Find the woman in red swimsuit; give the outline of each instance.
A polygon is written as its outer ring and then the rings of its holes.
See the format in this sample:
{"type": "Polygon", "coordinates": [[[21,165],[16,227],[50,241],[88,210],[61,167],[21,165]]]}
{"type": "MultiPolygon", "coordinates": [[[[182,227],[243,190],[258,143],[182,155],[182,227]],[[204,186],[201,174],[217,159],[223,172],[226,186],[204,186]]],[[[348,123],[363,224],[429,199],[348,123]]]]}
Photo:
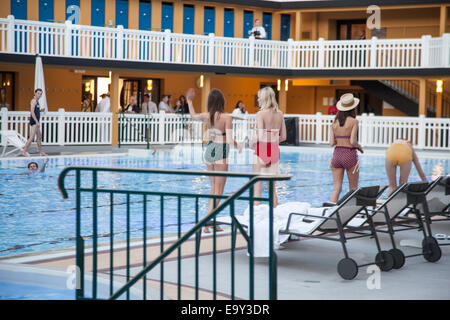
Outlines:
{"type": "MultiPolygon", "coordinates": [[[[280,156],[279,143],[286,140],[286,130],[283,113],[278,109],[278,105],[275,98],[275,93],[271,87],[264,87],[258,93],[258,102],[260,109],[257,115],[256,136],[255,154],[254,158],[253,171],[258,173],[269,174],[274,174],[278,173],[278,167],[280,156]]],[[[263,189],[262,182],[260,182],[255,185],[255,197],[260,197],[263,189]]],[[[274,207],[276,207],[278,202],[275,189],[274,192],[274,207]]],[[[260,202],[255,202],[256,206],[260,202]]]]}
{"type": "Polygon", "coordinates": [[[352,93],[348,93],[341,96],[337,104],[338,112],[330,131],[330,145],[335,147],[331,161],[331,166],[333,178],[333,191],[330,198],[330,202],[337,202],[342,189],[343,178],[346,170],[349,183],[349,189],[354,190],[358,188],[359,170],[359,164],[357,150],[363,153],[363,149],[357,140],[358,128],[358,122],[356,119],[356,108],[359,103],[359,99],[353,97],[352,93]]]}

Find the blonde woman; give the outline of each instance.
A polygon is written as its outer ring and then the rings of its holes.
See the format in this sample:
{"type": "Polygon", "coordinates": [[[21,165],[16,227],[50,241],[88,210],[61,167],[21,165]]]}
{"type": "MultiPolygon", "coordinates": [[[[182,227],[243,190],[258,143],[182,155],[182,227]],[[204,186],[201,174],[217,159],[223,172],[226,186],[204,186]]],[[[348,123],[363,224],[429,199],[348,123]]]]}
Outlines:
{"type": "MultiPolygon", "coordinates": [[[[279,165],[280,154],[279,143],[286,140],[286,128],[283,113],[279,110],[274,91],[271,87],[265,87],[258,91],[258,102],[260,109],[257,115],[256,134],[256,140],[254,144],[255,153],[254,154],[253,170],[255,173],[270,174],[277,174],[279,165]]],[[[260,197],[263,189],[262,182],[258,182],[255,186],[255,196],[260,197]]],[[[274,208],[278,203],[276,192],[274,189],[274,208]]],[[[254,204],[260,204],[258,202],[254,204]]]]}

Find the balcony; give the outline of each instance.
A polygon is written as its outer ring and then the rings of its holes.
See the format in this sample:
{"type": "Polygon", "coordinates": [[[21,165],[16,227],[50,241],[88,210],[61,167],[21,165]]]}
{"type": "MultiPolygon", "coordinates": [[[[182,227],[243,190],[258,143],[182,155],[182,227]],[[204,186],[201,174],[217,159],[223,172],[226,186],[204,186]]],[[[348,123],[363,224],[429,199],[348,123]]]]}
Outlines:
{"type": "Polygon", "coordinates": [[[366,71],[371,69],[376,71],[398,69],[418,72],[424,69],[435,69],[450,68],[450,33],[436,39],[426,35],[416,39],[380,39],[374,38],[367,40],[336,40],[300,41],[278,41],[217,37],[212,34],[208,36],[181,34],[174,34],[168,30],[162,32],[131,30],[122,27],[112,28],[73,25],[69,20],[65,24],[57,23],[48,23],[26,20],[15,20],[12,15],[5,19],[0,19],[0,54],[9,54],[33,56],[37,54],[49,57],[81,59],[92,59],[113,62],[147,63],[178,66],[189,65],[213,67],[239,68],[245,72],[246,68],[269,70],[273,72],[316,70],[355,70],[366,71]]]}

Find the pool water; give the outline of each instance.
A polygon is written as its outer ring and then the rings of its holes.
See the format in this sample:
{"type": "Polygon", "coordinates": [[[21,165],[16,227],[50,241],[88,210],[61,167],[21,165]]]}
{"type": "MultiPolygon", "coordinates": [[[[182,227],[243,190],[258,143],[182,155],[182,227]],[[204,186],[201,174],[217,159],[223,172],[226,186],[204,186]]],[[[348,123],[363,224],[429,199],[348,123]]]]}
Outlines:
{"type": "Polygon", "coordinates": [[[4,282],[0,281],[0,300],[74,300],[75,295],[73,290],[63,289],[58,289],[41,286],[9,282],[4,282]]]}
{"type": "MultiPolygon", "coordinates": [[[[206,168],[202,161],[202,149],[197,147],[178,147],[171,151],[158,151],[145,157],[138,157],[129,155],[61,157],[51,158],[44,173],[30,173],[26,168],[30,160],[14,159],[0,161],[0,257],[53,249],[75,246],[75,194],[73,190],[75,178],[73,172],[66,177],[66,186],[69,190],[69,199],[63,199],[57,187],[57,179],[60,172],[67,166],[74,165],[136,168],[202,170],[206,168]]],[[[315,206],[319,206],[329,199],[333,186],[329,162],[331,150],[306,151],[299,147],[284,147],[281,152],[280,172],[294,175],[291,180],[277,183],[279,202],[297,201],[308,202],[315,206]]],[[[177,175],[157,175],[102,173],[97,184],[101,188],[209,194],[209,178],[177,175]]],[[[384,167],[384,157],[361,155],[360,186],[387,185],[387,180],[384,167]]],[[[126,228],[126,196],[115,195],[113,200],[114,216],[114,240],[124,240],[126,228]]],[[[108,241],[110,232],[110,195],[100,193],[98,197],[98,216],[100,241],[108,241]]],[[[131,196],[130,224],[133,238],[140,238],[143,234],[143,196],[131,196]]],[[[160,235],[160,197],[150,196],[147,199],[147,235],[160,235]]],[[[164,230],[166,234],[178,232],[177,207],[177,198],[166,196],[164,204],[164,230]]],[[[247,150],[240,154],[232,149],[230,159],[230,171],[251,172],[252,150],[247,150]]],[[[82,233],[88,240],[92,234],[92,197],[84,193],[81,204],[83,218],[82,233]]],[[[193,200],[182,199],[181,231],[188,231],[194,225],[195,205],[193,200]]],[[[446,173],[450,172],[450,159],[420,159],[424,172],[430,177],[434,166],[441,165],[446,173]]],[[[227,180],[224,194],[231,194],[242,186],[248,179],[236,178],[227,180]]],[[[91,187],[92,177],[88,172],[82,175],[82,187],[91,187]]],[[[208,206],[207,199],[199,202],[200,218],[206,214],[208,206]]],[[[236,214],[242,213],[249,203],[239,200],[236,204],[236,214]]],[[[413,167],[409,181],[420,181],[417,171],[413,167]]],[[[348,179],[344,178],[343,194],[348,191],[348,179]]],[[[42,165],[42,160],[38,160],[38,164],[42,165]]]]}

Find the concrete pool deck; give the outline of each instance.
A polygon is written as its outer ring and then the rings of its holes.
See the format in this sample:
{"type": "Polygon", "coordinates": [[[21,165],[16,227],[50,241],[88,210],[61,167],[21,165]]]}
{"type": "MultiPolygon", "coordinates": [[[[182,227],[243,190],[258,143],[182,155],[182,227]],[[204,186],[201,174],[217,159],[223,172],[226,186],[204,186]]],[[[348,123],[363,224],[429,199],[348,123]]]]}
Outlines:
{"type": "MultiPolygon", "coordinates": [[[[277,275],[278,291],[278,299],[287,300],[331,299],[356,300],[378,299],[385,300],[403,300],[414,299],[450,300],[450,246],[441,246],[442,256],[438,262],[434,263],[427,262],[422,256],[408,258],[402,269],[374,274],[374,269],[367,267],[360,268],[357,277],[350,281],[342,279],[336,271],[338,261],[343,258],[342,246],[337,242],[303,238],[298,241],[291,241],[284,244],[284,249],[276,251],[278,262],[277,275]]],[[[75,264],[74,248],[52,252],[39,253],[17,257],[4,258],[0,260],[0,279],[4,277],[9,265],[11,270],[27,267],[46,271],[46,277],[53,272],[59,276],[75,264]]],[[[225,228],[225,232],[217,233],[217,299],[230,299],[231,281],[231,261],[230,246],[231,242],[229,230],[225,228]]],[[[213,272],[212,237],[203,233],[199,256],[199,298],[207,300],[212,298],[212,276],[213,272]]],[[[195,299],[195,242],[193,237],[181,247],[181,299],[195,299]]],[[[235,256],[235,299],[248,299],[249,263],[245,240],[240,236],[237,240],[235,256]]],[[[374,239],[364,238],[348,241],[349,255],[360,264],[373,262],[376,252],[374,239]]],[[[177,299],[178,267],[177,250],[164,261],[164,292],[167,299],[177,299]]],[[[255,299],[268,299],[268,258],[255,258],[255,299]]],[[[126,257],[123,243],[115,244],[113,273],[116,290],[126,279],[126,257]]],[[[396,244],[406,255],[420,253],[421,249],[416,247],[401,245],[403,239],[420,245],[423,235],[415,230],[396,233],[396,244]]],[[[142,270],[142,240],[133,242],[130,257],[130,272],[131,276],[142,270]]],[[[109,277],[109,251],[107,245],[99,250],[98,258],[99,268],[99,276],[104,283],[109,277]]],[[[159,299],[160,271],[158,266],[147,275],[147,286],[151,293],[149,297],[159,299]]],[[[157,257],[160,251],[159,239],[149,239],[147,247],[148,262],[157,257]]],[[[450,235],[450,223],[446,221],[432,223],[433,235],[438,233],[450,235]]],[[[89,278],[92,270],[92,251],[88,248],[85,263],[89,278]]],[[[387,249],[391,248],[387,234],[380,236],[382,248],[387,249]]],[[[142,281],[134,287],[134,294],[139,297],[142,281]]],[[[167,238],[165,246],[171,245],[176,238],[167,238]]]]}
{"type": "MultiPolygon", "coordinates": [[[[436,263],[429,263],[421,256],[408,259],[403,269],[380,273],[380,289],[369,289],[367,284],[370,276],[366,267],[360,269],[358,275],[354,280],[348,281],[341,279],[336,270],[337,263],[343,256],[341,245],[337,243],[315,239],[304,239],[287,243],[284,250],[277,251],[278,261],[278,299],[346,299],[350,300],[381,299],[394,300],[417,299],[450,300],[450,246],[441,246],[442,258],[436,263]]],[[[75,252],[74,248],[9,257],[0,258],[0,279],[14,281],[20,276],[10,277],[11,272],[20,270],[30,278],[44,274],[46,279],[53,275],[59,279],[59,285],[64,285],[64,275],[69,276],[66,270],[75,264],[75,252]]],[[[218,268],[217,289],[218,299],[230,299],[230,261],[229,246],[231,241],[229,231],[225,232],[218,234],[218,252],[217,256],[218,268]]],[[[43,149],[51,156],[89,156],[113,154],[126,154],[133,149],[146,149],[145,145],[118,148],[109,146],[50,146],[43,149]]],[[[203,235],[199,260],[201,266],[200,289],[200,299],[212,299],[212,236],[203,235]]],[[[236,285],[236,299],[248,299],[248,259],[245,248],[246,244],[243,238],[239,236],[235,255],[236,285]]],[[[182,246],[182,299],[195,299],[193,286],[195,255],[193,239],[182,246]]],[[[374,241],[367,238],[349,241],[350,256],[360,263],[367,263],[373,260],[376,254],[374,241]]],[[[164,291],[167,299],[177,299],[177,256],[175,252],[165,261],[164,291]]],[[[255,299],[267,299],[267,259],[257,258],[255,262],[255,299]]],[[[123,243],[115,243],[114,276],[116,289],[125,282],[126,258],[123,243]]],[[[131,256],[131,275],[135,274],[142,269],[142,241],[134,241],[131,256]]],[[[105,248],[99,251],[99,275],[105,282],[109,277],[109,251],[105,248]]],[[[148,287],[152,288],[150,297],[159,298],[159,269],[156,268],[149,273],[147,280],[148,287]]],[[[303,150],[310,152],[332,153],[331,147],[306,145],[298,147],[282,147],[282,150],[303,150]]],[[[157,257],[160,251],[159,243],[154,239],[150,239],[147,248],[148,260],[157,257]]],[[[398,243],[403,239],[413,239],[420,243],[422,234],[415,231],[400,232],[396,237],[398,243]]],[[[433,234],[440,233],[450,235],[450,224],[447,222],[432,223],[433,234]]],[[[435,152],[419,150],[418,156],[442,159],[448,159],[448,152],[435,152]]],[[[366,149],[365,155],[384,156],[385,149],[366,149]]],[[[422,249],[399,246],[407,254],[419,253],[422,249]]],[[[85,263],[88,272],[92,270],[92,255],[88,255],[85,263]]],[[[152,146],[152,150],[169,150],[175,146],[152,146]]],[[[387,237],[382,236],[382,247],[389,249],[390,245],[387,237]]],[[[168,237],[166,245],[170,244],[175,239],[168,237]]],[[[134,293],[139,297],[139,289],[134,293]]],[[[107,298],[107,291],[102,298],[107,298]]]]}

